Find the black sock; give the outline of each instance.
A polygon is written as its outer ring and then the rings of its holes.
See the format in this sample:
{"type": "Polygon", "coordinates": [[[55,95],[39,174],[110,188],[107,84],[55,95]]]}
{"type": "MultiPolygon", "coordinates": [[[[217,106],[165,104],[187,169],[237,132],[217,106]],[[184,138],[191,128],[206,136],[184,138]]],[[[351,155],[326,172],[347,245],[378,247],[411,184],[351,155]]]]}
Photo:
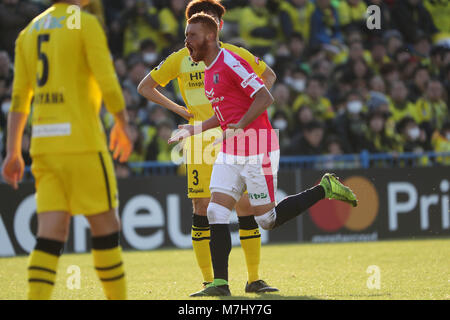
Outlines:
{"type": "Polygon", "coordinates": [[[64,248],[65,243],[57,240],[49,239],[45,238],[37,237],[36,242],[36,246],[35,244],[34,250],[39,250],[59,257],[62,253],[64,248]]]}
{"type": "Polygon", "coordinates": [[[194,213],[192,216],[192,225],[193,227],[202,228],[209,228],[209,224],[207,216],[201,216],[197,214],[194,213]]]}
{"type": "Polygon", "coordinates": [[[250,230],[258,228],[258,225],[253,215],[249,215],[251,216],[246,216],[238,217],[239,225],[239,229],[248,230],[250,230]]]}
{"type": "Polygon", "coordinates": [[[223,279],[228,281],[228,263],[229,255],[231,251],[231,237],[228,224],[210,224],[211,233],[210,246],[211,256],[214,274],[214,279],[223,279]]]}
{"type": "Polygon", "coordinates": [[[119,242],[120,236],[119,232],[114,232],[108,235],[92,237],[92,248],[96,250],[105,250],[115,248],[119,246],[119,242]]]}
{"type": "Polygon", "coordinates": [[[322,186],[318,185],[298,194],[287,197],[280,202],[275,208],[276,214],[276,218],[274,228],[279,226],[292,219],[304,212],[316,203],[321,200],[325,198],[325,192],[322,186]]]}

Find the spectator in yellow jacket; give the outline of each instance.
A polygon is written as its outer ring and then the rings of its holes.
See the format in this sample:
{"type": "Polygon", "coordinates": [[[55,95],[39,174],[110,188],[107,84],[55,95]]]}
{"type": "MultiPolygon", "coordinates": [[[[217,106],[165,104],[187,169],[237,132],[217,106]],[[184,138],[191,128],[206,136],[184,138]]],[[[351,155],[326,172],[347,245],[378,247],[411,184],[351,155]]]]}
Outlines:
{"type": "Polygon", "coordinates": [[[285,39],[291,39],[292,33],[300,33],[307,42],[309,38],[310,17],[314,9],[314,5],[312,1],[306,0],[281,0],[279,7],[279,22],[285,39]]]}
{"type": "MultiPolygon", "coordinates": [[[[431,141],[432,142],[433,150],[436,152],[449,152],[450,154],[450,121],[448,121],[443,124],[443,126],[441,130],[436,130],[433,134],[431,141]]],[[[447,157],[437,157],[437,162],[441,163],[445,165],[450,165],[450,156],[445,156],[447,157]]]]}
{"type": "Polygon", "coordinates": [[[242,9],[240,22],[239,26],[240,30],[240,36],[246,43],[249,47],[248,49],[258,55],[262,56],[271,50],[277,38],[278,32],[277,26],[274,20],[272,13],[266,8],[267,0],[249,0],[250,5],[242,9]]]}
{"type": "Polygon", "coordinates": [[[434,129],[441,130],[444,122],[449,119],[449,114],[448,107],[443,98],[443,87],[441,83],[438,79],[433,79],[428,82],[425,93],[422,98],[418,99],[416,103],[416,109],[415,118],[418,123],[425,126],[427,129],[427,133],[431,136],[434,129]]]}
{"type": "Polygon", "coordinates": [[[365,23],[367,6],[365,2],[361,0],[341,0],[339,3],[338,10],[339,18],[342,28],[345,28],[349,26],[355,26],[359,27],[365,23]]]}
{"type": "Polygon", "coordinates": [[[324,96],[325,92],[326,80],[323,76],[311,76],[307,81],[305,93],[299,95],[295,100],[293,104],[293,110],[298,111],[302,106],[306,105],[310,107],[314,114],[315,118],[322,121],[327,120],[334,118],[335,114],[331,103],[329,99],[324,96]]]}
{"type": "Polygon", "coordinates": [[[392,83],[389,94],[390,96],[390,101],[389,108],[392,115],[392,119],[397,123],[403,118],[408,115],[414,115],[416,112],[416,108],[415,104],[408,100],[408,90],[404,82],[400,80],[397,80],[392,83]]]}

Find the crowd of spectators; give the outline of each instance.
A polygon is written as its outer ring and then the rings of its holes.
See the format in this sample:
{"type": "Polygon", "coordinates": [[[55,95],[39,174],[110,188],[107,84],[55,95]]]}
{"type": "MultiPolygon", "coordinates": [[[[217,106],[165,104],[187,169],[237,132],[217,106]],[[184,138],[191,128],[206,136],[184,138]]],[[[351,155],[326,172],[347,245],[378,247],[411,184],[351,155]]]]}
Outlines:
{"type": "MultiPolygon", "coordinates": [[[[306,155],[358,153],[365,149],[372,153],[395,152],[450,151],[449,99],[450,95],[450,3],[446,0],[222,0],[227,10],[220,40],[245,47],[266,62],[277,73],[277,80],[272,90],[275,101],[268,111],[274,128],[279,129],[282,155],[306,155]],[[367,22],[368,13],[372,16],[372,26],[367,22]],[[366,10],[370,5],[377,5],[376,10],[366,10]]],[[[106,31],[110,48],[129,112],[135,150],[130,161],[170,161],[171,148],[166,142],[172,131],[183,119],[148,101],[138,94],[137,86],[146,74],[172,52],[184,47],[185,9],[188,0],[92,0],[87,10],[96,15],[106,31]]],[[[51,4],[49,0],[0,0],[0,138],[0,150],[4,149],[6,115],[9,109],[13,70],[14,39],[32,18],[51,4]]],[[[160,91],[184,105],[176,82],[172,82],[160,91]]],[[[105,113],[102,117],[106,129],[111,128],[112,118],[105,113]]],[[[25,153],[29,143],[28,131],[23,148],[25,153]]]]}

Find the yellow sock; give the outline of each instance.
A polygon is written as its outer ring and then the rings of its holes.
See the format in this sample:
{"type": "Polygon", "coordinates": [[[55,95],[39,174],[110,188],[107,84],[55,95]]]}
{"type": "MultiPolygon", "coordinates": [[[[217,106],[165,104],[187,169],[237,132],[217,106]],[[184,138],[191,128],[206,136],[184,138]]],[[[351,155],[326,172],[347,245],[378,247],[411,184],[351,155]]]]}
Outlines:
{"type": "Polygon", "coordinates": [[[239,229],[240,240],[245,256],[248,273],[248,283],[255,282],[253,281],[259,280],[259,275],[258,273],[260,261],[261,237],[259,230],[259,228],[249,230],[239,229]]]}
{"type": "Polygon", "coordinates": [[[59,256],[51,254],[38,250],[33,250],[29,256],[28,265],[28,290],[27,295],[29,300],[41,300],[50,299],[54,286],[59,256]]]}
{"type": "Polygon", "coordinates": [[[210,228],[206,227],[200,228],[193,226],[192,229],[192,243],[198,265],[202,273],[205,282],[212,282],[214,278],[213,273],[211,258],[210,247],[209,245],[210,241],[210,228]]]}
{"type": "Polygon", "coordinates": [[[112,300],[122,300],[127,299],[126,281],[122,257],[121,246],[117,246],[109,249],[92,249],[94,264],[97,274],[101,281],[106,298],[112,300]]]}

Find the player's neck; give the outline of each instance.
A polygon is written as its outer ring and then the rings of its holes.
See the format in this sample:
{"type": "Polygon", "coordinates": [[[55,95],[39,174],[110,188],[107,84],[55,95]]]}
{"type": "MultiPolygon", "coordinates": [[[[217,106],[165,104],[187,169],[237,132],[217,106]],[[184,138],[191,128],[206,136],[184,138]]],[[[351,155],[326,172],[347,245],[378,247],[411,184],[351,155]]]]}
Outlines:
{"type": "Polygon", "coordinates": [[[219,54],[221,49],[218,43],[209,51],[204,60],[205,66],[208,67],[214,62],[219,54]]]}

